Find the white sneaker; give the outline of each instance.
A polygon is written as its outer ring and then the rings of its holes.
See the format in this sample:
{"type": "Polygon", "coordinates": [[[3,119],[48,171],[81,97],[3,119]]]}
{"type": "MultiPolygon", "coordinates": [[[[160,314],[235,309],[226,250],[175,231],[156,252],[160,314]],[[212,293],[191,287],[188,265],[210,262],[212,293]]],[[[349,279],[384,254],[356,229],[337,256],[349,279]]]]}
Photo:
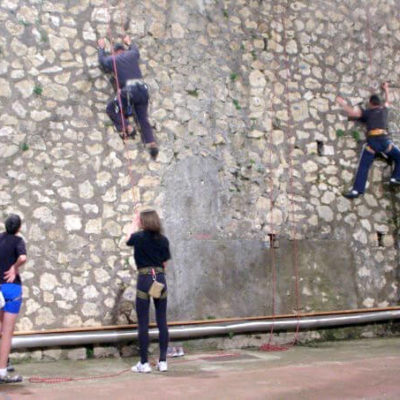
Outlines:
{"type": "Polygon", "coordinates": [[[173,351],[172,357],[179,357],[179,353],[177,349],[175,347],[174,349],[174,353],[173,351]]]}
{"type": "Polygon", "coordinates": [[[141,373],[149,373],[152,371],[151,367],[148,362],[143,364],[139,361],[136,365],[131,368],[131,371],[141,373]]]}
{"type": "Polygon", "coordinates": [[[176,352],[176,348],[174,347],[168,347],[167,352],[167,357],[174,357],[174,355],[176,352]]]}
{"type": "Polygon", "coordinates": [[[168,370],[168,366],[166,361],[159,361],[157,365],[157,369],[161,372],[166,372],[168,370]]]}
{"type": "Polygon", "coordinates": [[[183,347],[180,347],[177,349],[178,357],[180,357],[184,356],[184,352],[183,347]]]}

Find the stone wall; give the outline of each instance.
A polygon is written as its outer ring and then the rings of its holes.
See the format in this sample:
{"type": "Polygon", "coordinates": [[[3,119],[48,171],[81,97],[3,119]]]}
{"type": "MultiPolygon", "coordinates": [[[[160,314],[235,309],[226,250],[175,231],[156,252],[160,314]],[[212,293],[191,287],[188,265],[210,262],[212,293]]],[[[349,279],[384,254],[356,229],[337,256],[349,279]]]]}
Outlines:
{"type": "MultiPolygon", "coordinates": [[[[338,93],[350,99],[353,105],[366,100],[371,89],[376,90],[384,79],[399,83],[400,41],[399,4],[394,0],[384,0],[373,5],[369,0],[330,1],[164,0],[137,2],[111,1],[109,10],[103,0],[3,0],[0,5],[0,169],[0,218],[15,211],[24,217],[23,234],[28,244],[29,260],[23,272],[25,304],[17,329],[23,330],[118,324],[135,320],[133,308],[136,273],[131,254],[123,242],[136,204],[151,204],[161,211],[173,253],[169,274],[171,319],[191,319],[268,314],[272,312],[273,278],[276,274],[276,312],[290,312],[298,307],[306,311],[396,305],[398,300],[398,193],[385,186],[391,170],[383,160],[373,164],[366,196],[351,202],[340,195],[351,185],[361,144],[354,140],[363,135],[362,128],[348,121],[333,101],[338,93]],[[158,162],[151,162],[139,141],[123,143],[110,124],[104,111],[113,91],[107,77],[98,69],[96,39],[107,34],[111,13],[111,28],[115,38],[123,34],[121,20],[141,49],[142,69],[151,92],[151,117],[161,149],[158,162]],[[270,247],[270,234],[277,236],[275,252],[270,247]],[[300,273],[297,286],[293,275],[296,267],[300,273]]],[[[393,88],[392,135],[399,139],[399,88],[393,88]]]]}

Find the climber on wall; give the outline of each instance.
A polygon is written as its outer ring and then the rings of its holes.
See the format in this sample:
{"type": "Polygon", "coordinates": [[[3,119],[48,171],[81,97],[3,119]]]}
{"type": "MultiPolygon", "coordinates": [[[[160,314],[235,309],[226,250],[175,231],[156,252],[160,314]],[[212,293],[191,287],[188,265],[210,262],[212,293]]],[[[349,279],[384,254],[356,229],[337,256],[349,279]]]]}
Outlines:
{"type": "Polygon", "coordinates": [[[400,185],[400,150],[391,140],[388,134],[387,127],[389,100],[389,84],[385,82],[381,85],[385,93],[385,102],[382,106],[382,101],[378,95],[374,94],[370,97],[368,108],[364,109],[350,106],[342,97],[337,96],[336,101],[342,107],[349,117],[357,119],[366,125],[367,131],[366,135],[367,141],[363,148],[357,172],[352,190],[344,194],[345,198],[352,199],[356,198],[364,193],[369,170],[377,153],[382,153],[390,158],[394,160],[395,166],[389,182],[392,185],[400,185]]]}
{"type": "Polygon", "coordinates": [[[148,107],[149,97],[148,88],[142,78],[142,74],[139,65],[139,51],[137,46],[132,44],[129,36],[125,36],[123,40],[124,44],[119,43],[114,45],[114,51],[112,55],[107,54],[105,50],[105,39],[101,38],[98,41],[98,50],[99,62],[104,71],[109,72],[113,72],[119,87],[120,100],[122,105],[122,113],[124,117],[124,122],[122,119],[118,95],[107,104],[106,112],[123,138],[126,136],[134,138],[136,133],[134,127],[129,123],[128,118],[133,115],[139,124],[145,144],[148,149],[152,159],[156,159],[158,154],[158,148],[154,137],[152,128],[148,120],[148,107]],[[128,49],[123,45],[127,45],[128,49]]]}

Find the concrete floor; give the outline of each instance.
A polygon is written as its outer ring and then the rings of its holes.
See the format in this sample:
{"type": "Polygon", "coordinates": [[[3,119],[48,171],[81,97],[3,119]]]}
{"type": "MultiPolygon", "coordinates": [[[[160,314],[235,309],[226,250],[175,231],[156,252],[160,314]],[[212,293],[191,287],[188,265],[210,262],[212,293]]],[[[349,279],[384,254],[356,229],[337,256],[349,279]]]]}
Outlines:
{"type": "Polygon", "coordinates": [[[246,351],[242,350],[219,352],[214,351],[190,354],[182,358],[169,360],[169,369],[168,373],[135,374],[129,371],[124,372],[114,377],[50,384],[28,382],[30,376],[57,377],[90,377],[121,372],[128,369],[137,359],[103,359],[97,360],[26,363],[17,365],[17,371],[26,377],[24,383],[13,385],[0,385],[0,400],[88,400],[183,399],[205,399],[209,400],[238,399],[286,400],[359,399],[396,400],[400,399],[400,338],[390,338],[340,342],[329,342],[310,347],[297,346],[287,351],[279,352],[246,351]]]}

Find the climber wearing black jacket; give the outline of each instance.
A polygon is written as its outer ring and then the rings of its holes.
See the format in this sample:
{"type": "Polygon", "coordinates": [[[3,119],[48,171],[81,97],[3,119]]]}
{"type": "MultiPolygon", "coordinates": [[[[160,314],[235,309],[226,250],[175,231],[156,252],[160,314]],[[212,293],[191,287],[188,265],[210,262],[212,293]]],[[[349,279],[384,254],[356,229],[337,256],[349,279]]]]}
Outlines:
{"type": "Polygon", "coordinates": [[[122,120],[119,100],[118,95],[110,101],[107,105],[106,111],[118,131],[131,137],[135,137],[135,130],[128,120],[129,116],[134,116],[139,124],[143,137],[145,143],[148,148],[152,158],[157,159],[158,151],[152,128],[148,120],[148,107],[149,97],[148,88],[142,78],[142,74],[139,65],[139,51],[137,46],[132,44],[129,36],[125,36],[123,41],[129,48],[125,49],[124,44],[119,43],[114,46],[114,51],[112,55],[106,53],[105,48],[105,40],[102,38],[98,40],[98,51],[99,63],[105,72],[112,72],[118,85],[124,120],[122,120]]]}

